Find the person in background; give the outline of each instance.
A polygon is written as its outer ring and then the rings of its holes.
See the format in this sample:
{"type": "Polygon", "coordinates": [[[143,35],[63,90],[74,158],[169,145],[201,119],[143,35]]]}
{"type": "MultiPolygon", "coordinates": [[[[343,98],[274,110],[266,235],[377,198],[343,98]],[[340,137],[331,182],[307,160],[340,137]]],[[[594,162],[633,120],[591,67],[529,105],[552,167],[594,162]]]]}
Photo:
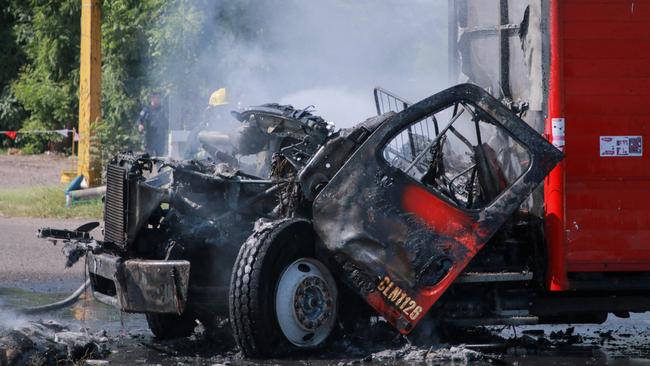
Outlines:
{"type": "MultiPolygon", "coordinates": [[[[209,147],[211,146],[205,146],[205,140],[223,140],[222,137],[228,138],[228,134],[236,129],[240,123],[233,118],[229,112],[229,103],[227,95],[226,88],[219,88],[210,95],[207,108],[203,111],[202,120],[192,130],[188,138],[187,148],[185,152],[185,158],[190,159],[200,158],[201,150],[210,150],[209,154],[213,154],[217,151],[209,147]]],[[[220,145],[219,150],[224,148],[220,145]]]]}
{"type": "Polygon", "coordinates": [[[138,117],[138,131],[142,134],[144,134],[145,152],[153,156],[162,156],[166,155],[167,138],[169,126],[169,122],[165,111],[162,107],[160,94],[153,92],[150,96],[150,101],[149,106],[145,106],[141,111],[138,117]]]}

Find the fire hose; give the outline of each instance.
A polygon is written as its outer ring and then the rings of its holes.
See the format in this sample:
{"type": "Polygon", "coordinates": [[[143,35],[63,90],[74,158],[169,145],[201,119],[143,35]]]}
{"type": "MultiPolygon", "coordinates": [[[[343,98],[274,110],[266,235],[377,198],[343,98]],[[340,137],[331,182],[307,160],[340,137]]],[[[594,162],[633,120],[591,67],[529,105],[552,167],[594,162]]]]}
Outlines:
{"type": "Polygon", "coordinates": [[[62,300],[52,303],[39,306],[21,308],[19,311],[24,314],[37,314],[55,310],[69,306],[73,304],[78,300],[81,295],[90,285],[90,281],[89,279],[77,289],[69,296],[62,300]]]}

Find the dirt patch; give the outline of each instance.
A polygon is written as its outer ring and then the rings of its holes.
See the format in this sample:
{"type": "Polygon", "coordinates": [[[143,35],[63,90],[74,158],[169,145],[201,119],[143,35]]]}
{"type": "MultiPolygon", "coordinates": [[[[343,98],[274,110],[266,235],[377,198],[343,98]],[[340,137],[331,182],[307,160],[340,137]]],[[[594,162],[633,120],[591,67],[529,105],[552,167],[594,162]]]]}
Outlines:
{"type": "Polygon", "coordinates": [[[28,186],[51,186],[60,184],[60,176],[63,171],[72,169],[76,167],[74,158],[55,154],[42,154],[38,155],[0,155],[0,188],[18,188],[28,186]]]}

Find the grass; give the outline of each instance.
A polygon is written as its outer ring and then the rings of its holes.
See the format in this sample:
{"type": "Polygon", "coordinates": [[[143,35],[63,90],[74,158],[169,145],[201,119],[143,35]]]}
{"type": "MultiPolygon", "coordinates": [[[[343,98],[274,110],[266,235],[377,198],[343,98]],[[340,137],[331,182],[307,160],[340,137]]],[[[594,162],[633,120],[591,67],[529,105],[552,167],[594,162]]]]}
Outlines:
{"type": "Polygon", "coordinates": [[[101,219],[102,215],[102,203],[100,199],[76,203],[69,208],[65,206],[65,195],[63,186],[53,186],[51,187],[38,187],[12,188],[0,189],[0,216],[13,217],[54,218],[60,219],[83,218],[92,218],[101,219]]]}

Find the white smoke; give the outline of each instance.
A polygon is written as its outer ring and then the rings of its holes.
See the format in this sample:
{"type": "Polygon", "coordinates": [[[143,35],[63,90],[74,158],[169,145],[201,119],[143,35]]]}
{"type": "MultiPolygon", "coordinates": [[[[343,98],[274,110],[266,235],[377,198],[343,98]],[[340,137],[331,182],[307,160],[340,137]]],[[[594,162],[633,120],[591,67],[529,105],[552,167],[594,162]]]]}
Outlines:
{"type": "MultiPolygon", "coordinates": [[[[203,33],[209,35],[216,46],[196,48],[198,63],[191,65],[180,65],[170,69],[186,73],[188,67],[204,70],[203,74],[211,89],[226,87],[231,97],[231,105],[254,105],[269,102],[291,104],[298,108],[314,105],[318,114],[342,127],[350,126],[376,113],[372,93],[374,86],[381,86],[415,102],[448,86],[447,67],[447,0],[332,0],[326,1],[304,0],[281,0],[251,1],[241,0],[235,3],[245,9],[240,19],[235,11],[226,12],[228,27],[224,27],[224,8],[232,9],[233,2],[215,2],[205,10],[205,19],[215,19],[203,33]],[[238,25],[248,30],[248,36],[243,36],[237,30],[238,25]]],[[[209,94],[199,96],[206,105],[209,94]]]]}
{"type": "Polygon", "coordinates": [[[26,318],[12,310],[10,307],[1,300],[0,301],[0,333],[9,330],[14,329],[23,325],[27,322],[26,318]]]}

